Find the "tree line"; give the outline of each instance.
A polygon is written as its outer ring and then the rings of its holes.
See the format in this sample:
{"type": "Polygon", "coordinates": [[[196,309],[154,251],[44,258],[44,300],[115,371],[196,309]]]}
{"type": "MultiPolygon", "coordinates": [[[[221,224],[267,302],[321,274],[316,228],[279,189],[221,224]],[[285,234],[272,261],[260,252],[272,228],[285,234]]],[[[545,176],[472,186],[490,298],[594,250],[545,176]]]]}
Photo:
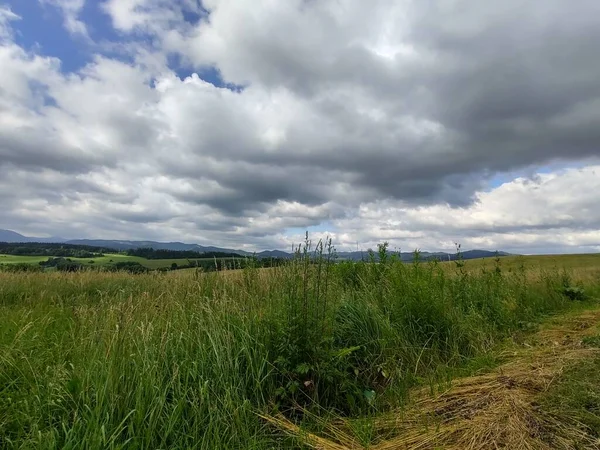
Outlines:
{"type": "Polygon", "coordinates": [[[95,271],[112,272],[125,271],[134,274],[148,273],[152,270],[163,272],[185,269],[194,268],[202,272],[210,272],[241,269],[252,267],[259,268],[276,267],[284,264],[289,260],[282,258],[265,258],[261,259],[250,257],[235,259],[230,258],[222,259],[207,259],[193,260],[189,259],[184,263],[173,263],[169,266],[162,267],[157,269],[150,269],[135,261],[119,261],[108,264],[97,264],[92,260],[85,262],[75,261],[70,258],[60,257],[49,257],[47,261],[42,261],[37,264],[26,263],[8,264],[0,264],[0,271],[11,272],[40,272],[48,269],[63,272],[95,271]]]}
{"type": "Polygon", "coordinates": [[[96,247],[84,245],[57,243],[14,243],[0,242],[0,254],[20,256],[39,256],[60,257],[83,258],[91,258],[101,256],[105,253],[117,253],[118,251],[110,248],[96,247]]]}
{"type": "Polygon", "coordinates": [[[143,258],[156,260],[163,259],[186,259],[209,258],[242,258],[244,257],[236,253],[220,252],[208,252],[202,253],[191,250],[180,250],[156,249],[150,247],[146,248],[136,248],[127,250],[126,253],[129,256],[143,257],[143,258]]]}

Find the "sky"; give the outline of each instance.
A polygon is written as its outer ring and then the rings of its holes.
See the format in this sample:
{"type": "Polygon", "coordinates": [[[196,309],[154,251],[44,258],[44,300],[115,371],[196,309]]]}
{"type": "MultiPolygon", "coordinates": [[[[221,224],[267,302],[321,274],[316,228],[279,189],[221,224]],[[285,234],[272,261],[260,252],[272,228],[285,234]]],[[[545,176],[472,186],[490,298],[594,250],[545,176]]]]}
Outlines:
{"type": "Polygon", "coordinates": [[[180,241],[248,250],[289,249],[309,231],[313,240],[330,235],[338,251],[365,249],[387,240],[393,249],[429,251],[478,248],[523,253],[600,252],[600,3],[596,0],[507,0],[500,2],[453,0],[203,0],[0,0],[0,226],[29,236],[180,241]]]}

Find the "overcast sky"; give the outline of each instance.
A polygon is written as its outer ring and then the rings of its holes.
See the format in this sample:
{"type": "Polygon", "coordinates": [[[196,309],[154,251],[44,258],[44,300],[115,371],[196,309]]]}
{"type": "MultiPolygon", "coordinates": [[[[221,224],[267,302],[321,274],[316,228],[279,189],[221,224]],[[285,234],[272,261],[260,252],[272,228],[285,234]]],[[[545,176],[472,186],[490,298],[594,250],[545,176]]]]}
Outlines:
{"type": "Polygon", "coordinates": [[[307,229],[315,239],[329,233],[339,251],[366,248],[386,239],[394,249],[452,250],[456,241],[464,247],[532,253],[600,251],[600,0],[527,0],[480,1],[442,0],[111,0],[0,0],[0,227],[28,235],[85,238],[174,240],[246,249],[289,248],[307,229]]]}

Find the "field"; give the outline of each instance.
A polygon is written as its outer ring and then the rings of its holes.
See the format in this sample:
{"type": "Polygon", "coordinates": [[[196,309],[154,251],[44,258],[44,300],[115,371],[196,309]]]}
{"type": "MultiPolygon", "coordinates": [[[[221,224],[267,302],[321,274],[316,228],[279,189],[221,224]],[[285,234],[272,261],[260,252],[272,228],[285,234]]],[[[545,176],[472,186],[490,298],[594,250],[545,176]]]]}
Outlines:
{"type": "MultiPolygon", "coordinates": [[[[502,269],[508,271],[518,270],[522,264],[530,272],[538,270],[565,269],[578,271],[594,271],[600,267],[600,254],[579,254],[577,255],[555,255],[533,256],[504,256],[499,258],[502,269]]],[[[118,262],[136,262],[150,269],[169,268],[174,262],[179,266],[189,265],[189,259],[148,259],[141,257],[106,253],[103,257],[87,258],[70,258],[71,260],[85,264],[106,265],[118,262]]],[[[48,256],[20,256],[0,254],[0,264],[37,264],[47,260],[48,256]]],[[[486,268],[493,268],[495,264],[495,258],[469,259],[466,267],[471,271],[476,271],[486,268]]],[[[452,270],[455,266],[456,262],[442,262],[441,265],[452,270]]],[[[193,258],[193,260],[212,260],[214,259],[193,258]]],[[[218,258],[230,261],[233,258],[218,258]]]]}
{"type": "Polygon", "coordinates": [[[327,254],[317,255],[316,263],[304,257],[270,270],[246,268],[231,276],[221,273],[154,273],[137,275],[99,272],[63,273],[0,273],[0,448],[74,449],[79,448],[135,449],[158,448],[245,449],[310,448],[333,449],[474,448],[598,448],[600,388],[590,381],[600,361],[595,349],[600,319],[600,257],[593,255],[518,258],[457,263],[401,263],[384,255],[380,263],[331,263],[327,254]],[[561,413],[562,406],[577,423],[561,413]]]}
{"type": "MultiPolygon", "coordinates": [[[[499,258],[501,269],[514,271],[519,269],[521,265],[530,270],[540,270],[565,269],[579,272],[584,271],[595,271],[600,269],[600,254],[568,254],[564,255],[543,255],[521,256],[504,256],[499,258]]],[[[495,258],[468,259],[467,263],[470,270],[477,270],[485,267],[489,268],[493,268],[495,264],[495,258]]]]}
{"type": "MultiPolygon", "coordinates": [[[[190,259],[148,259],[140,257],[120,254],[104,254],[104,256],[91,258],[79,258],[71,257],[71,261],[79,262],[83,264],[106,265],[118,262],[136,262],[150,269],[166,268],[170,268],[173,263],[183,266],[189,264],[190,259]]],[[[0,264],[38,264],[49,259],[47,256],[24,256],[6,255],[0,254],[0,264]]],[[[192,260],[203,260],[203,258],[195,258],[192,260]]],[[[232,259],[230,258],[218,258],[221,259],[232,259]]],[[[214,259],[208,259],[211,261],[214,259]]]]}

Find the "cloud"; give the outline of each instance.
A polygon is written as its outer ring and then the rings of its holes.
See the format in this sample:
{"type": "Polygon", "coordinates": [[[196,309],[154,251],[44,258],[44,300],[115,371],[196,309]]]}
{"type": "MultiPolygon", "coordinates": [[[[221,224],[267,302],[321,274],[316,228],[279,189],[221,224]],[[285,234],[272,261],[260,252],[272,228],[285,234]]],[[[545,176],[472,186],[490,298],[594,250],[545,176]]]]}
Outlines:
{"type": "Polygon", "coordinates": [[[10,26],[10,21],[15,21],[21,18],[16,14],[8,7],[0,5],[0,39],[7,39],[12,37],[12,29],[10,26]]]}
{"type": "Polygon", "coordinates": [[[352,246],[357,236],[361,237],[360,242],[373,246],[383,238],[409,250],[416,248],[443,248],[450,251],[458,241],[468,248],[502,249],[520,251],[529,248],[540,250],[572,246],[579,247],[600,247],[600,224],[599,202],[596,193],[600,185],[600,166],[592,165],[581,168],[572,168],[549,173],[538,173],[529,178],[520,177],[488,191],[477,193],[475,202],[466,207],[454,208],[448,205],[436,205],[412,207],[393,201],[378,201],[362,205],[354,216],[341,219],[334,223],[337,229],[343,230],[351,239],[340,237],[346,246],[352,246]]]}
{"type": "Polygon", "coordinates": [[[169,33],[169,27],[173,27],[177,26],[179,29],[186,24],[186,13],[198,15],[206,12],[200,4],[201,3],[194,0],[180,0],[176,1],[164,0],[106,0],[102,5],[105,12],[111,17],[114,29],[124,32],[144,32],[157,34],[162,36],[169,33]]]}
{"type": "Polygon", "coordinates": [[[303,153],[307,161],[335,167],[346,166],[349,170],[360,167],[364,184],[379,180],[382,193],[397,197],[415,196],[420,200],[441,194],[442,200],[455,201],[444,193],[445,176],[508,170],[528,164],[537,164],[563,157],[585,157],[598,154],[598,105],[600,65],[592,56],[594,44],[600,37],[595,18],[600,9],[597,2],[585,1],[575,7],[554,1],[544,3],[512,1],[471,7],[471,2],[396,2],[396,7],[382,0],[366,7],[348,2],[297,2],[252,4],[245,2],[223,1],[209,3],[210,21],[197,27],[197,32],[190,39],[189,55],[197,64],[216,63],[227,82],[259,84],[270,89],[286,89],[308,103],[318,122],[339,133],[336,140],[327,139],[327,149],[318,146],[303,153]]]}
{"type": "Polygon", "coordinates": [[[47,4],[59,9],[63,15],[64,21],[64,26],[68,32],[74,35],[82,36],[87,39],[89,39],[89,35],[85,23],[78,18],[85,4],[85,0],[38,0],[43,4],[47,4]]]}
{"type": "MultiPolygon", "coordinates": [[[[7,214],[0,227],[57,235],[182,240],[247,248],[288,247],[300,228],[332,233],[340,247],[373,246],[384,238],[402,248],[450,249],[457,240],[467,247],[511,249],[596,248],[599,204],[593,195],[600,147],[600,68],[594,45],[600,38],[596,19],[600,6],[591,0],[568,4],[561,1],[531,2],[509,0],[501,4],[452,1],[375,0],[368,5],[349,1],[289,2],[214,0],[204,2],[149,0],[107,0],[102,4],[120,40],[96,48],[89,64],[77,72],[64,73],[57,59],[25,50],[12,40],[6,13],[0,17],[4,37],[0,50],[0,142],[0,174],[4,174],[2,189],[15,191],[14,197],[0,196],[0,205],[7,214]],[[511,179],[500,187],[490,184],[500,175],[511,179]],[[525,171],[539,175],[529,178],[517,176],[525,171]],[[211,66],[216,76],[202,75],[211,66]],[[552,164],[551,174],[540,170],[552,164]]],[[[51,1],[69,17],[78,21],[84,1],[51,1]]]]}

